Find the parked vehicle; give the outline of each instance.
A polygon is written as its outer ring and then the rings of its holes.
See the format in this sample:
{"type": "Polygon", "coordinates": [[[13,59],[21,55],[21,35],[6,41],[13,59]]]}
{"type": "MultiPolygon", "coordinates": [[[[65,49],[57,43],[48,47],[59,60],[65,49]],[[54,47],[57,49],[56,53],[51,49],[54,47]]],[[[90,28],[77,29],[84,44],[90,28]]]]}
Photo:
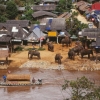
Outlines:
{"type": "Polygon", "coordinates": [[[89,21],[93,22],[95,26],[96,25],[98,28],[98,21],[99,23],[98,16],[99,14],[100,16],[100,10],[96,10],[91,13],[87,13],[86,15],[86,19],[89,21]]]}

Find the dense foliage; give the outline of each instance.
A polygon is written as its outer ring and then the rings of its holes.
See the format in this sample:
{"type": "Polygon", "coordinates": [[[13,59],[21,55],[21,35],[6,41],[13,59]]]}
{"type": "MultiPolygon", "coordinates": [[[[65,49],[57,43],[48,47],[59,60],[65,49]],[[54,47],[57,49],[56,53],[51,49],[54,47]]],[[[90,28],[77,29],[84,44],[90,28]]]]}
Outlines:
{"type": "Polygon", "coordinates": [[[6,15],[6,8],[2,5],[0,5],[0,22],[5,22],[7,18],[6,15]]]}
{"type": "Polygon", "coordinates": [[[72,1],[70,0],[59,0],[59,2],[56,9],[57,12],[63,12],[68,11],[66,12],[71,12],[72,7],[73,9],[72,1]]]}
{"type": "Polygon", "coordinates": [[[6,10],[7,16],[9,19],[15,19],[18,14],[18,10],[16,5],[13,1],[9,1],[6,6],[6,10]]]}
{"type": "MultiPolygon", "coordinates": [[[[71,87],[71,98],[69,99],[74,100],[100,100],[100,87],[95,85],[94,81],[92,80],[90,80],[83,76],[84,77],[78,78],[76,79],[78,80],[73,80],[71,81],[65,80],[65,82],[63,86],[62,87],[63,90],[66,90],[66,88],[71,87]]],[[[65,100],[70,100],[68,99],[67,99],[65,100]]]]}
{"type": "Polygon", "coordinates": [[[74,17],[79,13],[74,13],[74,16],[72,13],[72,17],[66,20],[66,28],[69,33],[69,34],[73,35],[73,34],[77,36],[79,31],[80,31],[85,28],[88,28],[88,24],[81,23],[81,21],[80,21],[76,18],[74,17]]]}
{"type": "Polygon", "coordinates": [[[30,6],[26,6],[26,10],[25,11],[20,18],[20,19],[25,20],[25,19],[28,20],[32,21],[33,17],[32,16],[33,11],[30,6]]]}

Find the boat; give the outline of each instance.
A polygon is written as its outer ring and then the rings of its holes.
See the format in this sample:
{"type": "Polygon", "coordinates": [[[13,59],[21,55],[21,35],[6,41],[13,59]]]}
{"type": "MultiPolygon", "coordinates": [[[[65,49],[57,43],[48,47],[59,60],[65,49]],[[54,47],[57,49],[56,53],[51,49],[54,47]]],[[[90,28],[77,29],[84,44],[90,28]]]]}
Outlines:
{"type": "Polygon", "coordinates": [[[30,75],[28,74],[7,74],[6,81],[1,81],[0,84],[1,87],[6,86],[4,87],[9,86],[31,86],[38,85],[42,85],[42,79],[35,80],[34,82],[30,80],[30,75]]]}

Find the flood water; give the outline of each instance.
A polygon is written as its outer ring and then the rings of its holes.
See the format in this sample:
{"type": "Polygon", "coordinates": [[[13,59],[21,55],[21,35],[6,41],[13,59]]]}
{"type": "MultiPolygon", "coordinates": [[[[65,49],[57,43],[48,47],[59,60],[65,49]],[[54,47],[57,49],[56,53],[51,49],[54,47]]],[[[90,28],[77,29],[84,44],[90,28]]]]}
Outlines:
{"type": "MultiPolygon", "coordinates": [[[[66,98],[70,97],[70,89],[68,89],[64,91],[64,89],[62,92],[62,84],[63,84],[65,79],[70,80],[74,80],[78,77],[80,77],[85,76],[91,80],[95,80],[96,84],[100,84],[100,72],[98,71],[83,71],[85,72],[75,71],[59,70],[51,70],[35,69],[8,69],[12,72],[10,73],[20,74],[18,73],[25,74],[30,74],[32,79],[33,76],[36,80],[38,79],[42,79],[43,81],[43,85],[29,86],[10,87],[0,87],[0,100],[64,100],[66,98]]],[[[6,71],[8,70],[0,70],[0,76],[2,81],[2,75],[3,75],[8,72],[6,71]]]]}

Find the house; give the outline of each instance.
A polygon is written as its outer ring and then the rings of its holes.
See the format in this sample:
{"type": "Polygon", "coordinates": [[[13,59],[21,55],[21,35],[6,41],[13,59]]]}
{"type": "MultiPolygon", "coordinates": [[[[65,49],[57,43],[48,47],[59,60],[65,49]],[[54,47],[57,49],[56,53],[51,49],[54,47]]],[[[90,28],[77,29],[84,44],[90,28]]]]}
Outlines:
{"type": "Polygon", "coordinates": [[[0,30],[3,30],[11,32],[13,26],[19,27],[19,25],[17,24],[10,24],[4,23],[0,23],[0,30]]]}
{"type": "Polygon", "coordinates": [[[4,45],[8,45],[8,46],[10,50],[11,53],[14,49],[14,45],[20,45],[24,42],[23,41],[30,33],[25,29],[20,26],[18,25],[20,24],[14,24],[0,23],[0,33],[6,36],[4,37],[5,36],[1,37],[1,39],[0,43],[2,44],[3,42],[4,45]],[[5,40],[5,44],[4,42],[5,40]]]}
{"type": "Polygon", "coordinates": [[[93,4],[92,3],[91,10],[100,10],[100,2],[97,2],[93,4]]]}
{"type": "Polygon", "coordinates": [[[6,23],[9,24],[17,24],[22,27],[28,27],[30,25],[30,21],[28,20],[7,20],[6,23]]]}
{"type": "Polygon", "coordinates": [[[47,18],[57,18],[57,15],[50,12],[44,11],[37,11],[32,14],[33,18],[37,20],[41,23],[46,23],[45,20],[47,18]]]}
{"type": "Polygon", "coordinates": [[[57,18],[63,18],[67,19],[71,17],[71,14],[68,12],[64,12],[64,13],[58,16],[57,18]]]}
{"type": "Polygon", "coordinates": [[[99,38],[100,34],[100,29],[98,28],[99,29],[95,28],[86,28],[82,30],[82,36],[87,36],[88,39],[95,39],[96,40],[98,36],[99,38]]]}
{"type": "Polygon", "coordinates": [[[82,5],[85,4],[85,1],[78,1],[80,2],[76,2],[75,5],[77,9],[82,5]]]}
{"type": "Polygon", "coordinates": [[[56,5],[53,4],[49,5],[45,5],[47,4],[43,5],[34,5],[33,8],[34,11],[54,11],[56,9],[56,5]]]}
{"type": "Polygon", "coordinates": [[[88,9],[89,11],[91,7],[92,6],[88,4],[90,3],[85,2],[87,3],[85,3],[80,6],[78,7],[80,8],[78,8],[81,13],[84,14],[88,9]]]}
{"type": "Polygon", "coordinates": [[[58,33],[62,32],[65,34],[62,36],[65,36],[66,32],[64,32],[66,29],[66,23],[65,18],[54,18],[52,19],[46,19],[46,29],[45,29],[48,33],[48,39],[51,41],[55,41],[55,39],[58,44],[59,40],[59,39],[61,35],[58,33]]]}
{"type": "Polygon", "coordinates": [[[42,0],[43,4],[57,4],[59,1],[60,0],[42,0]]]}
{"type": "Polygon", "coordinates": [[[45,34],[41,31],[41,29],[40,29],[40,25],[34,24],[34,26],[33,27],[31,27],[31,34],[25,38],[24,40],[27,40],[27,43],[31,42],[31,43],[39,43],[40,40],[42,41],[43,40],[46,39],[46,34],[45,34]],[[32,29],[33,28],[33,29],[32,29]]]}
{"type": "MultiPolygon", "coordinates": [[[[42,32],[44,32],[46,28],[46,23],[41,23],[40,22],[39,27],[42,32]]],[[[32,32],[35,26],[35,24],[32,24],[29,29],[29,32],[32,32]]]]}
{"type": "Polygon", "coordinates": [[[59,31],[67,29],[66,28],[66,23],[65,18],[54,18],[52,19],[46,19],[46,30],[48,31],[50,30],[55,31],[59,31]]]}

